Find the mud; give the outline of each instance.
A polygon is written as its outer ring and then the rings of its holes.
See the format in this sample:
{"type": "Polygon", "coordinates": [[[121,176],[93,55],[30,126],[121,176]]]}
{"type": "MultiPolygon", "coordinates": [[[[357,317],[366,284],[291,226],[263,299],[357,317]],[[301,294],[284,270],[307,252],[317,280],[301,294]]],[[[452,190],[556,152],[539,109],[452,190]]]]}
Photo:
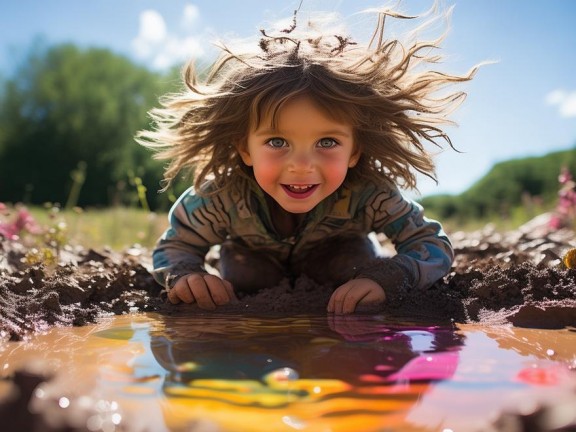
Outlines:
{"type": "MultiPolygon", "coordinates": [[[[408,293],[402,301],[378,311],[391,317],[432,319],[441,322],[476,323],[488,325],[510,325],[537,328],[559,328],[576,326],[576,270],[566,268],[561,259],[565,253],[576,245],[576,233],[567,229],[544,234],[527,228],[502,234],[487,227],[481,231],[470,233],[453,233],[451,237],[457,254],[452,272],[427,291],[408,293]]],[[[17,341],[54,326],[79,326],[94,322],[100,317],[110,314],[123,314],[141,311],[155,311],[166,314],[210,314],[192,305],[172,305],[166,302],[163,290],[150,276],[150,252],[137,246],[121,252],[107,250],[98,251],[68,248],[60,253],[61,263],[56,266],[28,266],[21,263],[25,252],[18,243],[3,241],[0,245],[0,339],[17,341]]],[[[219,309],[223,311],[263,314],[323,313],[333,288],[318,285],[303,275],[292,287],[287,281],[219,309]]],[[[45,370],[20,369],[8,380],[0,380],[0,419],[8,431],[33,430],[59,431],[72,430],[49,427],[42,418],[28,413],[27,407],[34,388],[41,382],[50,378],[45,370]]],[[[502,415],[494,424],[494,430],[510,431],[549,430],[575,430],[576,426],[571,423],[559,429],[547,422],[556,417],[549,407],[544,407],[528,415],[518,414],[502,415]]],[[[213,255],[211,264],[217,265],[217,255],[213,255]]],[[[560,406],[574,401],[559,401],[560,406]]],[[[374,313],[372,309],[359,313],[374,313]]]]}
{"type": "MultiPolygon", "coordinates": [[[[396,317],[422,318],[465,323],[500,324],[539,328],[559,328],[576,325],[576,270],[565,268],[560,258],[575,245],[576,235],[573,231],[563,230],[542,234],[526,229],[500,234],[487,226],[483,231],[468,233],[454,232],[451,236],[457,255],[452,272],[429,290],[408,293],[401,302],[385,307],[382,313],[396,317]]],[[[61,263],[53,267],[24,265],[21,260],[25,253],[15,242],[3,241],[0,247],[0,336],[12,340],[20,340],[30,333],[43,331],[52,326],[78,326],[94,322],[99,316],[142,311],[158,311],[164,313],[207,313],[192,305],[172,305],[165,302],[162,289],[150,276],[150,252],[136,246],[121,252],[106,250],[99,251],[69,248],[61,252],[61,263]]],[[[333,288],[318,285],[304,275],[291,286],[287,281],[251,296],[242,297],[238,303],[221,307],[219,311],[290,314],[299,313],[323,313],[333,288]]]]}

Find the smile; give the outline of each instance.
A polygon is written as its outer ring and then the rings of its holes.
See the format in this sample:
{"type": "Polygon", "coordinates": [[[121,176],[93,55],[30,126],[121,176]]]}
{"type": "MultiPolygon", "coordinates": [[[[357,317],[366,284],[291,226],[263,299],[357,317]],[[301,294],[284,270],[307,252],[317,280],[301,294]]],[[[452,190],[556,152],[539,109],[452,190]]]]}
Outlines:
{"type": "Polygon", "coordinates": [[[309,197],[317,188],[318,186],[317,184],[311,185],[301,185],[283,184],[282,187],[286,191],[287,195],[293,198],[302,199],[309,197]]]}

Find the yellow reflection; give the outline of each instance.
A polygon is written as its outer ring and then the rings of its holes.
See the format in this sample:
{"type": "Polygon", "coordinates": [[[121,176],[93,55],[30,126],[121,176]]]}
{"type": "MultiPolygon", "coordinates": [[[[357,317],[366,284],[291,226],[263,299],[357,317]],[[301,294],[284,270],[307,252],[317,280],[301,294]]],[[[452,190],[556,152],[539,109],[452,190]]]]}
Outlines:
{"type": "MultiPolygon", "coordinates": [[[[54,379],[42,385],[31,405],[34,412],[51,414],[64,423],[72,418],[100,424],[117,421],[123,430],[185,431],[193,427],[229,431],[339,431],[424,430],[457,426],[461,432],[484,426],[503,409],[502,400],[510,410],[520,394],[524,403],[544,403],[576,386],[575,377],[570,378],[569,366],[574,364],[576,334],[568,330],[541,330],[463,325],[453,330],[422,326],[387,325],[382,319],[319,317],[272,318],[212,317],[169,317],[147,314],[112,317],[91,326],[76,328],[57,328],[23,342],[6,343],[0,347],[1,377],[7,377],[31,361],[40,362],[56,374],[54,379]]],[[[10,385],[3,385],[0,394],[10,393],[10,385]]]]}

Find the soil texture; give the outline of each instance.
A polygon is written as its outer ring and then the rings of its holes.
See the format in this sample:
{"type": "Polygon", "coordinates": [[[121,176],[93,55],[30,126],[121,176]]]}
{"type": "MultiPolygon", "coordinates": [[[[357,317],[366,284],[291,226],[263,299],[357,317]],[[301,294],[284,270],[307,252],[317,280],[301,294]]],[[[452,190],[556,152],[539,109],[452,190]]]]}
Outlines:
{"type": "MultiPolygon", "coordinates": [[[[576,234],[570,229],[541,234],[527,227],[513,232],[500,233],[488,227],[481,231],[464,233],[457,232],[450,235],[456,251],[456,259],[451,273],[428,290],[407,293],[402,302],[386,306],[380,312],[393,317],[419,318],[466,323],[501,324],[539,328],[559,328],[576,325],[576,270],[567,268],[561,258],[576,245],[576,234]]],[[[11,340],[19,340],[30,334],[57,325],[82,325],[94,322],[100,316],[142,311],[158,311],[164,313],[208,313],[192,305],[172,305],[166,302],[163,290],[150,276],[150,252],[135,246],[121,252],[106,250],[100,251],[68,248],[60,253],[61,263],[53,267],[24,265],[21,260],[25,252],[18,243],[5,241],[0,244],[0,335],[11,340]]],[[[240,302],[220,307],[217,312],[273,313],[284,314],[323,313],[333,288],[319,285],[303,275],[292,286],[287,281],[253,295],[241,297],[240,302]]]]}

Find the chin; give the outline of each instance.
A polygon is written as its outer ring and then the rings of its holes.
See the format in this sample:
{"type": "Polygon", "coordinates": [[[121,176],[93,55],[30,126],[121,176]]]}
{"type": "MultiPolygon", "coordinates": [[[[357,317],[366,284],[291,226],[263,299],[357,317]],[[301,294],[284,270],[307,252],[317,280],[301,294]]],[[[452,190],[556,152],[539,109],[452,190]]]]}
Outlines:
{"type": "Polygon", "coordinates": [[[308,213],[316,207],[317,203],[312,205],[294,204],[281,205],[282,208],[289,213],[300,214],[308,213]]]}

